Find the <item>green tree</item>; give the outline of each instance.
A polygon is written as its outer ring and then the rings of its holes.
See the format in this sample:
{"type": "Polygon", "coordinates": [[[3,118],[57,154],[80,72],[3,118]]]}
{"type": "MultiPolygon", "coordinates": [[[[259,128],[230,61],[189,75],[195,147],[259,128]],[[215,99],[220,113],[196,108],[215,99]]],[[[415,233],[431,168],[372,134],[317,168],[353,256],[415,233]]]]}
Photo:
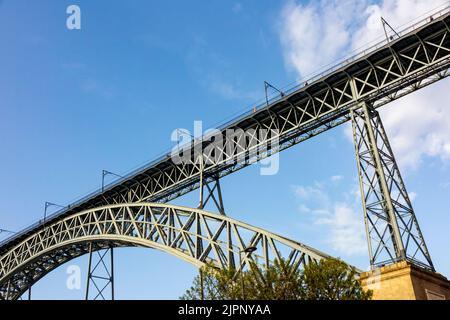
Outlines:
{"type": "Polygon", "coordinates": [[[288,266],[284,260],[281,260],[268,267],[261,267],[256,263],[252,263],[249,269],[240,273],[233,269],[218,269],[211,265],[207,265],[201,268],[198,276],[195,277],[193,284],[180,299],[186,300],[198,300],[202,299],[209,300],[232,300],[243,299],[250,300],[254,299],[279,300],[299,299],[301,287],[299,282],[301,278],[301,274],[299,270],[294,270],[288,266]]]}
{"type": "Polygon", "coordinates": [[[244,272],[244,285],[245,299],[283,300],[298,300],[301,296],[301,290],[302,288],[300,284],[301,277],[301,273],[299,269],[295,269],[290,267],[285,260],[275,260],[274,264],[266,268],[253,263],[248,270],[244,272]]]}
{"type": "Polygon", "coordinates": [[[302,299],[311,300],[370,300],[372,297],[372,291],[364,291],[358,279],[358,274],[354,267],[351,267],[342,261],[337,259],[324,259],[316,263],[311,263],[306,266],[302,274],[301,284],[302,286],[302,299]]]}
{"type": "Polygon", "coordinates": [[[306,266],[304,271],[290,267],[285,260],[277,260],[268,267],[263,267],[253,262],[248,269],[240,273],[233,269],[219,269],[210,264],[200,269],[200,274],[194,279],[193,284],[180,299],[186,300],[232,300],[243,299],[250,300],[254,299],[275,300],[322,299],[371,299],[371,292],[364,292],[356,278],[357,272],[342,261],[335,259],[328,259],[315,263],[311,263],[306,266]]]}
{"type": "Polygon", "coordinates": [[[233,300],[241,298],[237,281],[235,275],[236,273],[234,269],[218,269],[209,264],[200,269],[199,275],[195,277],[193,284],[185,293],[181,298],[183,300],[233,300]]]}

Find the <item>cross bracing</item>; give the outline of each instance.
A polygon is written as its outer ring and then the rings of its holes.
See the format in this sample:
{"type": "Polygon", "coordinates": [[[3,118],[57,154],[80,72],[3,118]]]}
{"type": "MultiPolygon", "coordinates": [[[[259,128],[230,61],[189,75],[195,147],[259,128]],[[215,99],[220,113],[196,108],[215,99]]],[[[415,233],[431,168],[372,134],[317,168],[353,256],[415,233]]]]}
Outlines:
{"type": "MultiPolygon", "coordinates": [[[[214,183],[220,178],[350,120],[352,115],[360,114],[362,106],[367,105],[374,110],[410,93],[447,77],[450,64],[450,6],[405,30],[397,32],[398,38],[387,40],[323,73],[267,101],[267,105],[259,106],[220,127],[219,136],[207,136],[194,140],[188,145],[183,146],[174,154],[167,154],[98,191],[91,194],[0,243],[0,260],[7,256],[11,259],[19,254],[15,251],[24,240],[37,234],[50,225],[54,225],[67,218],[96,208],[115,205],[120,207],[129,204],[151,202],[164,203],[202,186],[214,183]],[[174,161],[174,155],[183,156],[183,162],[174,161]],[[227,139],[230,129],[234,132],[232,139],[227,139]]],[[[411,216],[403,229],[392,219],[381,228],[373,223],[374,230],[367,229],[372,267],[386,262],[393,262],[406,258],[414,262],[418,252],[422,253],[423,267],[434,270],[411,207],[404,211],[411,216]],[[416,242],[416,247],[410,252],[399,250],[400,240],[388,242],[396,232],[400,232],[408,243],[416,242]],[[388,230],[385,237],[372,238],[382,229],[388,230]],[[388,254],[388,260],[377,261],[382,250],[388,254]],[[374,251],[369,242],[375,239],[381,241],[374,251]]],[[[48,257],[45,263],[28,261],[33,270],[46,270],[48,265],[61,264],[88,251],[85,245],[75,245],[64,251],[48,257]]],[[[18,271],[10,276],[20,282],[33,281],[39,279],[29,273],[25,274],[18,271]]],[[[100,241],[95,245],[96,251],[124,245],[113,239],[107,243],[100,241]]],[[[21,290],[14,280],[2,291],[9,293],[21,290]]],[[[389,177],[390,172],[384,171],[385,179],[392,181],[399,175],[397,167],[393,176],[389,177]]],[[[383,198],[395,200],[395,196],[384,187],[383,198]]],[[[365,154],[361,153],[358,159],[361,178],[362,163],[365,154]]],[[[366,217],[371,209],[363,203],[366,217]]],[[[386,205],[381,207],[384,215],[389,211],[386,205]]],[[[377,163],[377,172],[384,172],[377,163]]],[[[361,132],[362,141],[368,136],[361,132]]],[[[168,216],[160,223],[168,223],[168,216]]],[[[222,203],[220,211],[224,213],[222,203]]],[[[355,116],[352,123],[356,125],[355,116]]]]}
{"type": "Polygon", "coordinates": [[[365,223],[369,252],[370,265],[375,266],[381,266],[386,264],[405,260],[427,269],[434,270],[433,264],[415,214],[408,194],[378,112],[365,103],[359,110],[352,110],[353,135],[355,140],[355,147],[365,223]]]}
{"type": "Polygon", "coordinates": [[[17,244],[12,250],[0,257],[0,299],[17,299],[34,283],[63,263],[94,250],[107,249],[113,247],[136,246],[158,249],[184,260],[198,267],[208,262],[220,268],[233,267],[238,271],[247,267],[250,261],[267,265],[277,259],[284,258],[293,268],[302,268],[306,264],[329,256],[317,250],[300,243],[220,214],[210,213],[203,210],[165,204],[144,202],[100,207],[71,215],[47,225],[17,244]],[[240,260],[241,251],[250,246],[258,249],[251,254],[244,254],[240,260]]]}
{"type": "MultiPolygon", "coordinates": [[[[251,129],[257,131],[264,130],[265,134],[248,136],[246,147],[241,147],[239,141],[226,150],[219,147],[213,148],[218,155],[214,157],[221,160],[205,163],[205,179],[219,178],[229,174],[345,122],[350,119],[350,109],[357,107],[359,101],[365,101],[377,108],[414,91],[447,77],[450,63],[450,26],[449,6],[432,16],[415,28],[392,41],[376,45],[374,50],[365,52],[357,59],[345,63],[311,82],[301,84],[279,98],[272,99],[269,105],[257,108],[224,125],[221,129],[225,141],[226,129],[241,129],[247,132],[251,129]],[[278,143],[271,145],[275,138],[278,143]]],[[[174,164],[170,153],[135,171],[102,190],[89,195],[59,212],[51,218],[67,215],[87,209],[109,204],[146,201],[157,202],[165,202],[198,188],[201,166],[193,151],[200,146],[202,150],[215,142],[204,139],[200,142],[192,142],[187,151],[193,155],[189,162],[174,164]]],[[[1,243],[0,252],[38,226],[37,224],[1,243]]]]}

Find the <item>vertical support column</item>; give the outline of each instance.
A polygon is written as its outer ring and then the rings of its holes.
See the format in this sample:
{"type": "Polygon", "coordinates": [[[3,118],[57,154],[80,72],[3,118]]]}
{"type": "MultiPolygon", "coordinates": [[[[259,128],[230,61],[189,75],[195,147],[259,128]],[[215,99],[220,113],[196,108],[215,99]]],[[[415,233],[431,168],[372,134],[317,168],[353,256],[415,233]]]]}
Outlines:
{"type": "Polygon", "coordinates": [[[10,298],[10,293],[11,281],[8,281],[6,293],[6,299],[4,300],[9,300],[10,298]]]}
{"type": "Polygon", "coordinates": [[[236,268],[235,267],[235,264],[233,248],[233,244],[232,229],[231,231],[232,226],[230,222],[227,222],[227,227],[226,225],[227,233],[228,251],[228,267],[232,269],[236,268]]]}
{"type": "Polygon", "coordinates": [[[92,243],[90,243],[89,246],[89,252],[88,269],[87,280],[86,285],[85,300],[88,300],[89,298],[90,281],[91,275],[92,257],[92,243]]]}
{"type": "Polygon", "coordinates": [[[196,247],[195,245],[196,253],[196,257],[198,260],[201,256],[203,252],[203,247],[202,230],[201,226],[200,215],[197,213],[195,213],[196,233],[196,247]]]}
{"type": "Polygon", "coordinates": [[[114,248],[112,245],[109,250],[110,250],[110,264],[111,272],[110,276],[111,294],[111,300],[115,300],[114,280],[114,256],[113,254],[114,248]]]}
{"type": "Polygon", "coordinates": [[[199,209],[203,209],[204,207],[204,181],[205,183],[204,174],[204,166],[203,155],[202,153],[199,157],[200,161],[199,166],[200,164],[200,183],[199,188],[200,192],[199,197],[199,203],[198,207],[199,209]]]}
{"type": "Polygon", "coordinates": [[[371,267],[374,267],[406,260],[417,265],[434,270],[431,259],[420,229],[410,200],[378,112],[362,102],[359,106],[351,111],[351,115],[360,186],[371,267]]]}
{"type": "Polygon", "coordinates": [[[217,210],[218,210],[220,214],[225,215],[225,211],[221,189],[218,175],[211,180],[207,181],[201,173],[200,180],[200,202],[198,208],[200,209],[204,209],[209,200],[213,201],[217,210]],[[205,186],[207,190],[206,197],[204,199],[204,193],[203,189],[205,186]]]}
{"type": "Polygon", "coordinates": [[[88,300],[90,299],[95,300],[101,299],[106,301],[109,297],[105,294],[105,290],[109,287],[111,288],[110,299],[114,301],[114,266],[113,247],[112,243],[109,247],[103,248],[95,248],[93,243],[90,243],[89,248],[89,253],[88,274],[87,279],[85,299],[88,300]],[[110,260],[109,267],[106,257],[109,252],[110,256],[110,260]],[[94,256],[98,260],[94,262],[94,256]]]}
{"type": "Polygon", "coordinates": [[[199,185],[199,200],[198,209],[204,209],[209,200],[212,199],[215,204],[216,208],[218,209],[219,213],[225,215],[225,210],[224,208],[222,194],[218,174],[212,177],[205,175],[205,165],[204,160],[202,152],[198,157],[199,164],[200,168],[199,185]],[[204,190],[205,186],[207,189],[207,194],[205,199],[205,194],[204,190]],[[214,184],[211,188],[210,184],[214,184]]]}
{"type": "Polygon", "coordinates": [[[220,182],[218,177],[217,176],[215,181],[217,190],[218,200],[218,204],[216,201],[216,204],[218,208],[220,213],[224,215],[225,215],[225,210],[223,202],[221,189],[220,182]]]}

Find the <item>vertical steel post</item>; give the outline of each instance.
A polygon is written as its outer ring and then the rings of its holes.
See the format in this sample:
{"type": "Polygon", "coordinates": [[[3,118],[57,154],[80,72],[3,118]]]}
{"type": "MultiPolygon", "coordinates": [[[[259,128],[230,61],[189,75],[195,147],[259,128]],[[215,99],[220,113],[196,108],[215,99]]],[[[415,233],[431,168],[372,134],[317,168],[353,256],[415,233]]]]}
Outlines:
{"type": "Polygon", "coordinates": [[[219,177],[216,177],[215,181],[217,189],[218,198],[219,204],[219,208],[218,208],[221,214],[225,214],[225,210],[223,202],[221,189],[220,184],[219,177]]]}
{"type": "Polygon", "coordinates": [[[371,266],[373,267],[405,260],[434,271],[434,267],[419,226],[410,200],[378,112],[362,101],[358,106],[351,111],[353,133],[358,170],[359,182],[362,200],[366,232],[371,266]]]}
{"type": "Polygon", "coordinates": [[[196,248],[195,246],[196,252],[196,257],[198,260],[201,256],[203,252],[202,232],[201,226],[200,215],[197,213],[195,213],[196,225],[196,248]]]}
{"type": "Polygon", "coordinates": [[[86,300],[90,299],[89,298],[91,286],[90,285],[92,281],[93,287],[96,291],[97,294],[92,298],[95,300],[99,298],[106,300],[106,298],[103,293],[109,285],[111,289],[111,298],[113,301],[115,297],[114,286],[114,265],[113,244],[111,244],[106,248],[96,248],[104,251],[102,254],[99,250],[95,252],[98,256],[98,260],[92,268],[93,260],[92,256],[94,253],[93,245],[91,242],[89,250],[90,252],[89,257],[88,274],[86,290],[86,300]],[[110,255],[110,264],[108,268],[108,262],[105,256],[109,253],[110,255]]]}
{"type": "Polygon", "coordinates": [[[87,281],[86,285],[85,300],[88,300],[89,298],[89,290],[91,273],[92,259],[92,243],[90,243],[89,246],[89,257],[88,266],[87,281]]]}
{"type": "Polygon", "coordinates": [[[371,116],[366,103],[362,103],[362,108],[364,115],[365,125],[368,135],[368,140],[373,158],[375,162],[375,169],[377,173],[378,182],[381,188],[383,198],[386,206],[386,210],[389,216],[389,223],[392,240],[398,260],[402,260],[406,259],[406,255],[405,251],[397,222],[396,213],[393,206],[390,190],[387,184],[384,170],[379,151],[377,142],[371,120],[371,116]]]}
{"type": "Polygon", "coordinates": [[[9,280],[7,285],[6,300],[9,300],[10,290],[11,281],[9,280]]]}
{"type": "Polygon", "coordinates": [[[199,185],[200,193],[199,204],[198,208],[201,209],[203,209],[204,205],[204,199],[203,201],[204,193],[204,177],[203,170],[204,172],[203,159],[203,154],[200,154],[199,158],[200,160],[200,164],[199,162],[200,168],[200,187],[199,185]]]}
{"type": "Polygon", "coordinates": [[[111,288],[111,299],[114,300],[115,300],[114,281],[114,262],[113,251],[113,247],[111,244],[110,250],[110,254],[111,272],[110,282],[111,288]]]}
{"type": "Polygon", "coordinates": [[[364,217],[364,221],[366,234],[366,239],[368,247],[370,265],[373,266],[375,262],[373,258],[372,244],[370,237],[370,232],[368,216],[366,206],[366,199],[364,189],[364,180],[361,175],[362,171],[359,149],[359,142],[356,141],[357,138],[356,123],[354,112],[354,110],[351,110],[352,127],[353,133],[355,152],[357,163],[358,177],[360,192],[361,197],[364,217]]]}

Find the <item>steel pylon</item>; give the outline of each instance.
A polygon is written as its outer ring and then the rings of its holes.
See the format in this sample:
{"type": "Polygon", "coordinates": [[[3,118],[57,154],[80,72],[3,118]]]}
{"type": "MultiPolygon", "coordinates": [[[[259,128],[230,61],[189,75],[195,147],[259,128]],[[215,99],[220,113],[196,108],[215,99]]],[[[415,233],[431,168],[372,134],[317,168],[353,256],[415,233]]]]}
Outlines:
{"type": "Polygon", "coordinates": [[[408,194],[378,112],[363,101],[359,107],[351,110],[351,115],[356,156],[367,238],[370,262],[372,268],[401,261],[406,261],[434,271],[434,267],[415,214],[408,194]]]}
{"type": "Polygon", "coordinates": [[[200,209],[204,209],[210,200],[213,200],[215,206],[219,213],[225,215],[225,211],[219,178],[216,176],[211,179],[213,180],[208,181],[202,177],[200,183],[200,199],[198,207],[200,209]],[[204,192],[204,187],[206,187],[206,198],[204,192]]]}
{"type": "Polygon", "coordinates": [[[86,289],[85,300],[114,300],[114,266],[113,245],[106,248],[96,248],[94,243],[90,243],[89,248],[89,255],[88,272],[86,289]],[[110,293],[108,295],[108,288],[110,289],[110,293]],[[109,263],[107,260],[109,255],[109,263]]]}

